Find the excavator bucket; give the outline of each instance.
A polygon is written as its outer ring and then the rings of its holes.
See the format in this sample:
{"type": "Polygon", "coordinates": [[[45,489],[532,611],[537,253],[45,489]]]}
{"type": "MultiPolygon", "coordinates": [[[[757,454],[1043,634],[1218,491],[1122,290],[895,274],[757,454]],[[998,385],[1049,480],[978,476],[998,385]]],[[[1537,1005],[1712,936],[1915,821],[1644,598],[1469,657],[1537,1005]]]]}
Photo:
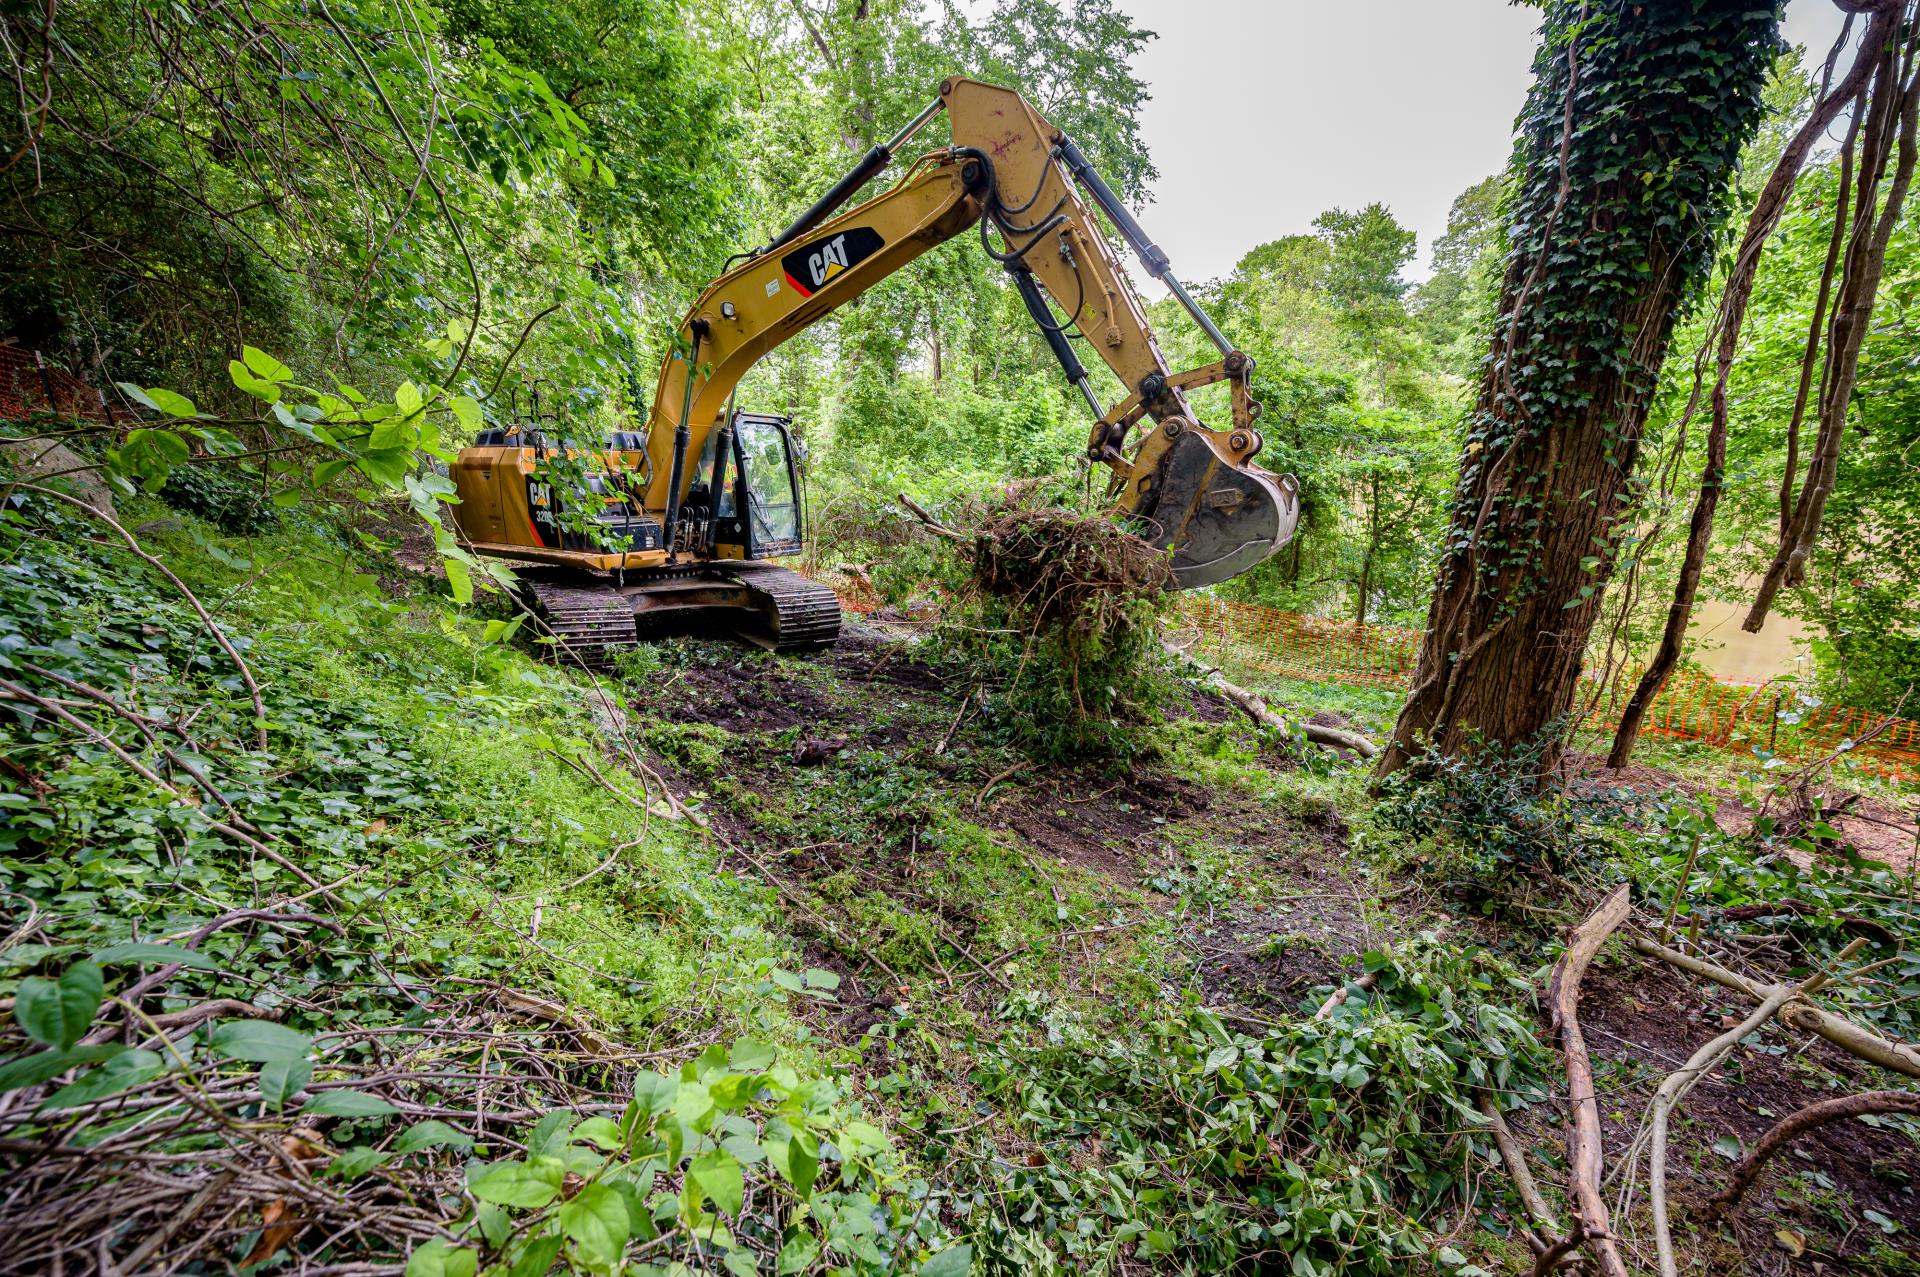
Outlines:
{"type": "Polygon", "coordinates": [[[1299,517],[1298,484],[1292,475],[1278,475],[1251,465],[1235,465],[1204,432],[1188,430],[1175,440],[1160,460],[1152,490],[1158,495],[1151,508],[1139,512],[1150,521],[1146,537],[1154,546],[1171,551],[1171,566],[1178,588],[1189,589],[1221,582],[1251,568],[1282,547],[1293,536],[1299,517]]]}

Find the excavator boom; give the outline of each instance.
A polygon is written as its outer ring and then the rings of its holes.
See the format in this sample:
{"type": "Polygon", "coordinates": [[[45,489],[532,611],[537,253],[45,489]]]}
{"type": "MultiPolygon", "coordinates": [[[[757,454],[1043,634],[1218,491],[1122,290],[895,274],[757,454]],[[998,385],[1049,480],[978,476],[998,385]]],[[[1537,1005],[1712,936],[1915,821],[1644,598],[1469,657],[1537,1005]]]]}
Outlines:
{"type": "Polygon", "coordinates": [[[1071,141],[1014,91],[952,76],[927,110],[858,165],[779,236],[712,281],[691,307],[659,375],[644,437],[617,435],[602,459],[612,477],[596,546],[558,526],[559,495],[534,477],[543,456],[538,434],[494,432],[463,453],[456,470],[462,528],[482,551],[526,561],[616,574],[616,581],[672,582],[684,596],[690,567],[720,564],[727,580],[749,580],[749,565],[800,549],[802,534],[789,450],[783,489],[773,452],[789,445],[783,420],[733,412],[734,389],[750,368],[770,351],[935,246],[978,226],[983,247],[1006,268],[1067,377],[1090,406],[1088,460],[1108,470],[1115,513],[1169,553],[1175,582],[1184,588],[1216,583],[1254,566],[1291,538],[1298,516],[1297,484],[1251,464],[1262,445],[1249,384],[1253,361],[1234,349],[1173,275],[1166,259],[1071,141]],[[1196,370],[1171,370],[1095,215],[1097,207],[1218,347],[1221,359],[1196,370]],[[946,110],[953,144],[925,153],[894,186],[843,213],[838,211],[935,113],[946,110]],[[1187,392],[1222,381],[1229,383],[1233,419],[1214,429],[1198,421],[1187,392]],[[1127,392],[1116,405],[1102,405],[1076,349],[1075,338],[1109,367],[1127,392]]]}

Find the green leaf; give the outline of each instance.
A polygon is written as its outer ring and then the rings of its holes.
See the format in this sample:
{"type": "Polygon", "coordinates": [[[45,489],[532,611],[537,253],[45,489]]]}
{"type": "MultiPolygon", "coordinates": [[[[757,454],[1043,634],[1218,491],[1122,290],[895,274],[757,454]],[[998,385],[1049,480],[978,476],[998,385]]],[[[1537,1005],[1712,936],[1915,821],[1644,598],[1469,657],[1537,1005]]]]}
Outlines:
{"type": "Polygon", "coordinates": [[[689,1164],[687,1174],[723,1213],[737,1215],[742,1205],[744,1194],[744,1176],[740,1164],[732,1155],[721,1149],[714,1149],[697,1158],[689,1164]]]}
{"type": "Polygon", "coordinates": [[[290,380],[292,376],[292,370],[273,357],[252,346],[243,346],[243,359],[246,367],[255,375],[269,382],[282,382],[290,380]]]}
{"type": "Polygon", "coordinates": [[[452,397],[449,401],[449,406],[459,424],[467,430],[477,432],[484,427],[484,414],[478,401],[471,396],[460,395],[452,397]]]}
{"type": "Polygon", "coordinates": [[[165,1070],[167,1061],[156,1052],[131,1048],[116,1055],[52,1095],[41,1107],[48,1110],[58,1110],[73,1107],[129,1090],[150,1080],[165,1070]]]}
{"type": "Polygon", "coordinates": [[[399,1154],[406,1154],[431,1148],[451,1147],[466,1151],[472,1148],[474,1139],[446,1123],[438,1120],[427,1120],[411,1126],[397,1138],[393,1146],[394,1151],[399,1154]]]}
{"type": "Polygon", "coordinates": [[[286,1101],[303,1089],[311,1080],[314,1063],[304,1055],[290,1055],[263,1062],[259,1072],[259,1087],[264,1100],[278,1110],[283,1107],[286,1101]]]}
{"type": "Polygon", "coordinates": [[[75,1045],[88,1029],[103,999],[104,983],[101,968],[90,962],[78,962],[55,980],[32,976],[22,981],[15,996],[14,1018],[25,1033],[35,1041],[63,1050],[75,1045]]]}
{"type": "Polygon", "coordinates": [[[571,1132],[570,1141],[590,1143],[604,1151],[611,1151],[620,1147],[623,1142],[617,1125],[610,1119],[603,1116],[595,1116],[581,1123],[571,1132]]]}
{"type": "Polygon", "coordinates": [[[356,1146],[343,1151],[330,1162],[324,1172],[327,1176],[348,1181],[356,1179],[390,1160],[393,1155],[376,1148],[356,1146]]]}
{"type": "Polygon", "coordinates": [[[174,417],[189,418],[196,416],[198,412],[196,405],[192,401],[177,393],[163,388],[147,388],[143,400],[159,411],[174,417]]]}
{"type": "Polygon", "coordinates": [[[469,1185],[475,1197],[498,1205],[526,1208],[538,1208],[551,1202],[558,1193],[564,1174],[564,1166],[557,1159],[539,1158],[530,1163],[518,1161],[498,1163],[483,1170],[469,1185]]]}
{"type": "Polygon", "coordinates": [[[777,1272],[783,1276],[803,1271],[813,1263],[820,1251],[819,1242],[808,1233],[800,1232],[789,1238],[780,1250],[777,1261],[777,1272]]]}
{"type": "Polygon", "coordinates": [[[0,1067],[0,1093],[41,1084],[81,1064],[110,1059],[127,1049],[121,1044],[105,1044],[64,1050],[56,1049],[13,1058],[0,1067]]]}
{"type": "Polygon", "coordinates": [[[123,451],[137,453],[152,453],[152,459],[163,467],[176,465],[186,461],[191,455],[191,447],[187,440],[171,430],[148,428],[130,430],[123,451]]]}
{"type": "Polygon", "coordinates": [[[950,1247],[931,1257],[920,1269],[920,1277],[965,1277],[972,1272],[972,1250],[969,1244],[959,1244],[950,1247]]]}
{"type": "Polygon", "coordinates": [[[355,1118],[373,1118],[397,1115],[401,1110],[380,1097],[358,1091],[341,1089],[324,1091],[313,1095],[301,1109],[303,1116],[331,1116],[355,1118]]]}
{"type": "Polygon", "coordinates": [[[410,381],[404,381],[396,389],[394,399],[395,406],[406,416],[414,415],[420,410],[423,401],[420,390],[410,381]]]}
{"type": "Polygon", "coordinates": [[[763,1072],[775,1062],[777,1055],[773,1047],[755,1039],[747,1038],[736,1042],[729,1053],[729,1063],[734,1069],[752,1073],[763,1072]]]}
{"type": "Polygon", "coordinates": [[[449,558],[444,561],[444,568],[453,600],[457,605],[464,606],[471,604],[473,597],[472,573],[469,567],[463,560],[449,558]]]}
{"type": "Polygon", "coordinates": [[[256,376],[240,361],[230,361],[229,366],[230,377],[237,388],[254,397],[269,403],[278,403],[282,393],[281,387],[271,381],[262,379],[256,376]]]}
{"type": "Polygon", "coordinates": [[[505,644],[511,641],[518,632],[525,618],[525,613],[508,620],[492,619],[485,623],[482,641],[487,644],[505,644]]]}
{"type": "Polygon", "coordinates": [[[819,1160],[818,1141],[812,1134],[804,1130],[795,1130],[788,1140],[781,1142],[770,1140],[762,1141],[775,1168],[794,1188],[797,1194],[803,1199],[809,1196],[817,1176],[819,1160]]]}
{"type": "Polygon", "coordinates": [[[443,1238],[434,1238],[413,1251],[408,1260],[404,1277],[476,1277],[478,1253],[470,1248],[457,1246],[443,1238]]]}
{"type": "Polygon", "coordinates": [[[215,1027],[209,1044],[217,1056],[260,1063],[304,1055],[312,1049],[311,1040],[305,1035],[271,1022],[262,1020],[225,1021],[215,1027]]]}
{"type": "Polygon", "coordinates": [[[529,1239],[514,1259],[508,1272],[508,1277],[545,1277],[553,1265],[564,1242],[564,1237],[556,1235],[529,1239]]]}
{"type": "Polygon", "coordinates": [[[164,965],[178,964],[199,969],[212,970],[218,967],[212,958],[200,952],[173,945],[144,942],[127,942],[97,950],[92,955],[92,960],[99,965],[106,966],[122,963],[164,965]]]}
{"type": "Polygon", "coordinates": [[[1743,1154],[1744,1150],[1741,1139],[1734,1135],[1722,1135],[1713,1142],[1712,1149],[1716,1154],[1730,1161],[1738,1161],[1743,1154]]]}
{"type": "Polygon", "coordinates": [[[601,1267],[610,1267],[620,1258],[629,1235],[630,1222],[626,1206],[618,1193],[606,1184],[596,1183],[587,1186],[560,1207],[558,1217],[561,1231],[589,1263],[601,1267]]]}

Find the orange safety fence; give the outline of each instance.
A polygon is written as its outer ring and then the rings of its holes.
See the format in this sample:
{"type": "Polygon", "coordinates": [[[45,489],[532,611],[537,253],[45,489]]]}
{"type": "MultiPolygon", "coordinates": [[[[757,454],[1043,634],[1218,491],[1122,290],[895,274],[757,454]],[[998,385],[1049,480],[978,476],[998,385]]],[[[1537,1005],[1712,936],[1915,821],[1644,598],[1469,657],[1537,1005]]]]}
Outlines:
{"type": "MultiPolygon", "coordinates": [[[[1789,683],[1750,685],[1721,682],[1697,670],[1684,670],[1672,676],[1648,710],[1643,733],[1696,741],[1741,753],[1807,763],[1837,753],[1854,764],[1895,779],[1920,782],[1920,722],[1851,707],[1821,704],[1789,683]]],[[[1303,680],[1404,687],[1410,683],[1423,634],[1418,630],[1300,615],[1259,605],[1184,594],[1177,605],[1184,644],[1198,658],[1303,680]]],[[[871,584],[856,573],[810,566],[803,570],[837,590],[847,611],[864,616],[885,605],[871,584]]],[[[1589,684],[1585,697],[1593,702],[1584,724],[1595,731],[1611,731],[1638,677],[1638,671],[1623,671],[1603,692],[1589,684]]]]}
{"type": "Polygon", "coordinates": [[[111,425],[119,421],[133,422],[135,414],[80,378],[73,376],[40,354],[9,342],[0,342],[0,420],[24,420],[39,411],[111,425]]]}

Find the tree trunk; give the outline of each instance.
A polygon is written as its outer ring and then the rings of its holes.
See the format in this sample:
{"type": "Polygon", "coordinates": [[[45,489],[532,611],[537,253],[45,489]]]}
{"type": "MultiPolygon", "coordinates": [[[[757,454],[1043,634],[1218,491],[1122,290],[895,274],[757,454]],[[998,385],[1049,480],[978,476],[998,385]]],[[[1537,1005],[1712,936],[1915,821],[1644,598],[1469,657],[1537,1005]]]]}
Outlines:
{"type": "Polygon", "coordinates": [[[1518,181],[1508,216],[1510,252],[1466,447],[1413,689],[1378,768],[1381,775],[1400,769],[1427,747],[1458,755],[1479,740],[1498,747],[1538,740],[1550,765],[1557,757],[1602,593],[1629,529],[1624,518],[1644,421],[1679,306],[1709,270],[1713,227],[1740,151],[1760,117],[1762,90],[1778,45],[1778,12],[1737,0],[1695,0],[1655,5],[1633,0],[1552,0],[1514,159],[1518,181]]]}
{"type": "Polygon", "coordinates": [[[1724,480],[1729,422],[1728,385],[1743,328],[1744,319],[1765,244],[1787,208],[1801,168],[1816,143],[1846,104],[1858,99],[1879,56],[1875,51],[1892,35],[1899,8],[1890,8],[1875,15],[1854,65],[1834,90],[1822,97],[1783,152],[1751,212],[1721,297],[1716,328],[1716,379],[1711,398],[1711,422],[1700,490],[1691,518],[1680,572],[1659,646],[1624,709],[1609,753],[1608,766],[1615,769],[1626,767],[1651,704],[1677,666],[1696,599],[1724,480]]]}
{"type": "Polygon", "coordinates": [[[1887,42],[1880,54],[1862,138],[1852,226],[1827,339],[1827,361],[1821,389],[1816,439],[1793,513],[1741,628],[1759,633],[1781,589],[1800,587],[1833,489],[1858,371],[1859,356],[1869,330],[1888,243],[1897,221],[1916,165],[1916,132],[1920,132],[1920,71],[1915,70],[1913,54],[1918,34],[1887,42]],[[1877,196],[1889,159],[1897,149],[1897,159],[1876,219],[1877,196]]]}
{"type": "Polygon", "coordinates": [[[1355,616],[1356,629],[1366,625],[1374,562],[1381,537],[1380,516],[1380,481],[1377,473],[1370,478],[1370,489],[1368,519],[1368,539],[1361,567],[1355,616]]]}

